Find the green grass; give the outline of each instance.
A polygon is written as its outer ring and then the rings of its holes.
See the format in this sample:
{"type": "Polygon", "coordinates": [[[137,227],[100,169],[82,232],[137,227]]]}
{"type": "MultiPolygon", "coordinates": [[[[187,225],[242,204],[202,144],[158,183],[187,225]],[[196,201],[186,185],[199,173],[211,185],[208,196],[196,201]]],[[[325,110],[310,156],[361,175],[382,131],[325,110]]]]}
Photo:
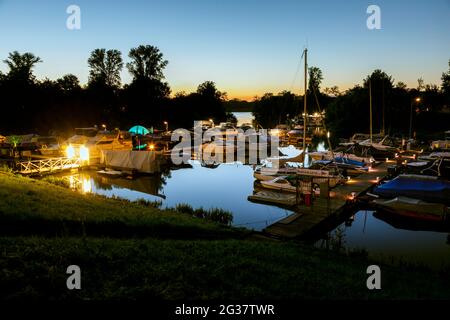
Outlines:
{"type": "Polygon", "coordinates": [[[424,275],[419,272],[398,269],[393,267],[382,266],[382,290],[368,290],[366,286],[368,260],[352,258],[307,247],[278,243],[237,240],[194,241],[142,239],[138,240],[56,238],[52,239],[32,238],[0,238],[0,299],[32,298],[43,299],[86,299],[93,300],[162,298],[167,299],[249,299],[253,298],[282,299],[290,298],[325,299],[380,299],[393,297],[403,299],[433,298],[438,299],[450,299],[449,280],[445,281],[432,274],[424,275]],[[66,268],[73,263],[81,268],[82,290],[66,290],[66,268]]]}
{"type": "Polygon", "coordinates": [[[114,199],[88,194],[84,195],[51,183],[0,172],[0,234],[11,235],[80,236],[145,237],[196,238],[224,238],[244,236],[248,232],[224,226],[170,210],[161,210],[145,203],[114,199]]]}

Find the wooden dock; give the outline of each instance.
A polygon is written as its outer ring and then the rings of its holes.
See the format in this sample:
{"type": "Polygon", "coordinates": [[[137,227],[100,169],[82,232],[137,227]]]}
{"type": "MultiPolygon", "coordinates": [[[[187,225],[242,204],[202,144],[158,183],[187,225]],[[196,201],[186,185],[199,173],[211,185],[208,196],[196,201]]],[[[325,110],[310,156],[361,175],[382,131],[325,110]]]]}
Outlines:
{"type": "Polygon", "coordinates": [[[351,202],[351,195],[353,194],[355,198],[363,194],[369,189],[387,176],[387,167],[394,162],[382,162],[368,172],[351,179],[345,185],[341,185],[336,187],[330,191],[330,198],[315,198],[311,206],[300,205],[295,213],[265,228],[263,232],[270,236],[280,238],[299,238],[309,232],[330,217],[338,215],[348,208],[351,202]]]}

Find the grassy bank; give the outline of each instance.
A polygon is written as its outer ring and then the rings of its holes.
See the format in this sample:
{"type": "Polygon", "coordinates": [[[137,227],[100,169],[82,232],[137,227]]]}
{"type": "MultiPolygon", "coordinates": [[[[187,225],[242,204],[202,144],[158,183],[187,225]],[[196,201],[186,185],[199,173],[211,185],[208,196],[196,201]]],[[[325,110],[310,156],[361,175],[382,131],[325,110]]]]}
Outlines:
{"type": "Polygon", "coordinates": [[[160,210],[144,204],[131,202],[124,200],[110,199],[100,196],[89,194],[84,195],[47,182],[18,176],[8,173],[0,172],[0,234],[5,235],[83,236],[137,237],[190,238],[233,238],[245,235],[243,231],[224,226],[170,210],[160,210]]]}
{"type": "Polygon", "coordinates": [[[369,291],[366,286],[366,267],[374,263],[361,256],[346,256],[292,243],[242,240],[246,232],[216,224],[181,213],[161,210],[141,204],[76,193],[49,183],[0,173],[0,299],[19,299],[26,298],[51,300],[81,299],[85,300],[162,298],[169,299],[184,299],[299,298],[368,299],[373,298],[450,298],[450,278],[426,271],[382,266],[382,290],[369,291]],[[80,266],[82,273],[82,290],[66,290],[66,267],[74,264],[80,266]]]}
{"type": "Polygon", "coordinates": [[[449,283],[429,273],[425,278],[421,272],[405,271],[390,267],[382,267],[382,290],[368,291],[366,284],[368,263],[365,259],[352,258],[291,244],[238,240],[206,241],[156,240],[79,239],[69,238],[53,239],[31,238],[0,238],[0,284],[2,299],[23,298],[70,299],[143,299],[153,298],[176,299],[205,299],[272,298],[276,299],[291,298],[324,298],[341,299],[356,298],[360,299],[375,298],[450,298],[449,283]],[[70,291],[66,289],[66,267],[73,264],[79,265],[82,271],[82,290],[70,291]]]}

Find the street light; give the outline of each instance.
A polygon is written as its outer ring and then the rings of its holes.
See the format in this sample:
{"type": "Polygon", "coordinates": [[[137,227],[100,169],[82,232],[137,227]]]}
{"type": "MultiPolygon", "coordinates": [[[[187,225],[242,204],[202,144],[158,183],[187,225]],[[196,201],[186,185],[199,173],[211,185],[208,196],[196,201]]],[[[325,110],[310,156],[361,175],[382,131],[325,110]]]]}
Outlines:
{"type": "Polygon", "coordinates": [[[418,97],[416,98],[412,100],[411,99],[410,110],[410,117],[409,134],[409,140],[411,140],[412,132],[412,121],[413,107],[413,103],[416,102],[417,102],[417,103],[421,101],[421,99],[422,98],[418,97]]]}
{"type": "Polygon", "coordinates": [[[103,124],[101,125],[104,130],[105,132],[106,130],[106,126],[107,125],[103,124]]]}
{"type": "Polygon", "coordinates": [[[168,131],[168,123],[169,122],[165,121],[164,120],[165,130],[168,131]]]}

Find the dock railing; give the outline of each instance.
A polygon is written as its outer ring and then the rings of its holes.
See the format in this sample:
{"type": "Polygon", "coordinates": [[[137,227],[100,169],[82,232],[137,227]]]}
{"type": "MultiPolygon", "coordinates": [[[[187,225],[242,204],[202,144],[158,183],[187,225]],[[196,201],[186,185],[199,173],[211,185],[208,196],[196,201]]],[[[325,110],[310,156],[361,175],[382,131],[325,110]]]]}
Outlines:
{"type": "Polygon", "coordinates": [[[80,158],[67,158],[63,157],[61,158],[52,158],[40,160],[21,161],[16,163],[16,172],[22,174],[28,174],[49,172],[60,171],[70,169],[79,168],[82,164],[80,158]]]}

